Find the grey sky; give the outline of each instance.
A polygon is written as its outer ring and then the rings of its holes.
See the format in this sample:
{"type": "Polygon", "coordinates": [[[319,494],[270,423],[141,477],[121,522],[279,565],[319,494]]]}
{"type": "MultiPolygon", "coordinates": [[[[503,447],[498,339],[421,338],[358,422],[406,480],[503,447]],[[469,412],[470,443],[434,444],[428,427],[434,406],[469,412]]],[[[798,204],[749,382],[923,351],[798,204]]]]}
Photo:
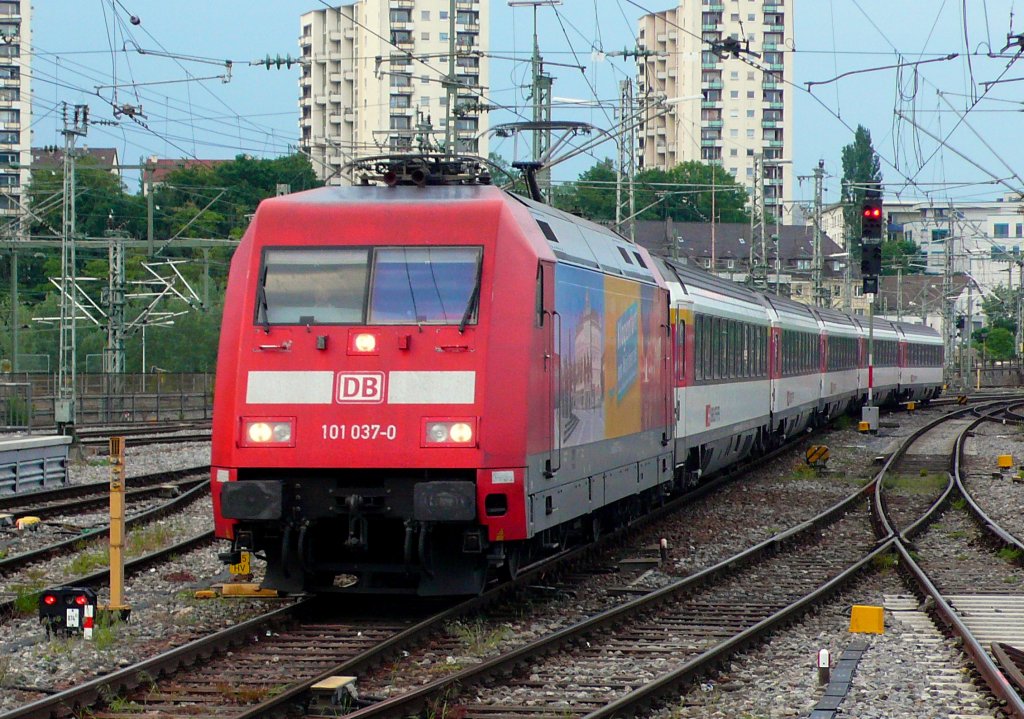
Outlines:
{"type": "MultiPolygon", "coordinates": [[[[882,157],[887,190],[910,196],[993,198],[1009,190],[991,181],[994,174],[1024,192],[1024,183],[1006,167],[1020,167],[1024,152],[1018,139],[1024,107],[1024,82],[1002,83],[985,92],[983,81],[1024,77],[1024,61],[1013,63],[1013,47],[1004,57],[988,58],[983,53],[1002,50],[1011,27],[1012,0],[796,0],[795,77],[799,88],[854,70],[929,59],[960,52],[957,59],[856,75],[813,88],[813,95],[795,87],[795,134],[789,145],[796,174],[809,174],[820,157],[833,177],[826,184],[831,199],[837,197],[841,149],[859,123],[867,126],[882,157]],[[948,149],[936,152],[937,143],[927,133],[942,137],[993,174],[978,169],[948,149]],[[962,111],[973,104],[972,111],[953,133],[962,111]],[[896,117],[897,110],[921,126],[896,117]]],[[[223,66],[120,51],[129,40],[146,49],[236,61],[230,83],[218,80],[118,88],[117,103],[143,104],[146,126],[122,117],[117,127],[93,126],[86,142],[95,146],[118,146],[127,162],[144,155],[230,157],[240,152],[269,156],[287,151],[297,140],[297,69],[269,70],[247,66],[247,61],[268,55],[296,55],[300,13],[323,5],[314,0],[233,0],[156,2],[147,0],[101,0],[36,0],[34,7],[34,145],[60,144],[58,102],[89,103],[94,119],[112,119],[109,88],[96,93],[95,86],[113,84],[113,67],[119,83],[164,81],[224,74],[223,66]],[[128,23],[129,12],[142,18],[139,27],[128,23]]],[[[595,56],[594,48],[611,51],[634,47],[635,19],[645,10],[662,10],[675,4],[661,0],[565,0],[559,10],[541,9],[541,48],[548,61],[586,66],[585,73],[566,67],[553,67],[555,97],[615,99],[619,80],[634,71],[631,62],[595,56]]],[[[504,0],[492,0],[491,52],[522,60],[492,60],[490,100],[526,113],[526,91],[517,86],[528,83],[532,25],[530,10],[508,8],[504,0]]],[[[559,107],[555,118],[582,120],[607,128],[613,119],[612,109],[559,107]]],[[[569,180],[600,157],[615,155],[610,143],[586,157],[564,164],[554,176],[569,180]]],[[[810,182],[797,186],[794,200],[810,199],[810,182]]],[[[516,119],[512,111],[493,112],[492,123],[516,119]]],[[[508,158],[513,154],[510,141],[492,147],[508,158]]],[[[1012,29],[1024,32],[1024,18],[1017,17],[1012,29]]],[[[741,8],[755,0],[723,0],[741,8]]]]}

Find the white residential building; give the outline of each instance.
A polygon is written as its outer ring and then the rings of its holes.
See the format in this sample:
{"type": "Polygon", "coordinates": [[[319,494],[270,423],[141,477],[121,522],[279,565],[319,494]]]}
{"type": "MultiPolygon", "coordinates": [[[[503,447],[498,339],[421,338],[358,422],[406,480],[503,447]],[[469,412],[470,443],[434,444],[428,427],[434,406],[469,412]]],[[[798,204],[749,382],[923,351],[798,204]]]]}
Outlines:
{"type": "Polygon", "coordinates": [[[488,0],[357,0],[333,9],[318,9],[302,15],[299,42],[303,62],[300,81],[300,147],[311,156],[318,175],[332,185],[347,182],[340,172],[343,165],[357,158],[416,149],[426,134],[436,142],[444,142],[447,101],[444,81],[448,73],[450,14],[455,9],[456,73],[459,85],[455,117],[458,151],[487,156],[486,128],[488,118],[481,108],[488,83],[488,0]]]}
{"type": "Polygon", "coordinates": [[[681,0],[678,8],[645,15],[639,21],[638,41],[643,54],[638,60],[639,99],[648,101],[665,100],[650,107],[639,135],[641,167],[668,169],[688,160],[720,164],[743,185],[752,186],[762,170],[766,210],[779,217],[789,217],[793,195],[792,147],[793,143],[793,59],[787,48],[794,47],[793,0],[681,0]],[[726,48],[737,48],[739,57],[726,48]],[[713,51],[712,42],[721,49],[713,51]]]}
{"type": "Polygon", "coordinates": [[[19,221],[25,217],[20,205],[24,200],[23,194],[28,185],[30,176],[29,167],[32,161],[31,140],[31,54],[27,51],[31,46],[31,3],[27,0],[0,0],[0,96],[0,217],[4,226],[2,232],[6,235],[12,233],[17,237],[24,237],[28,232],[19,221]]]}

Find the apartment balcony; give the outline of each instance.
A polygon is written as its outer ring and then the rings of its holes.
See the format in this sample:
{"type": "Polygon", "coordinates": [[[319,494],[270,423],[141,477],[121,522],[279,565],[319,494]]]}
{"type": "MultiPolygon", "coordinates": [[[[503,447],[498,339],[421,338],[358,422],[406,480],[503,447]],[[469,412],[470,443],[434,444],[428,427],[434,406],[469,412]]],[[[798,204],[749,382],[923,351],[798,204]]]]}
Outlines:
{"type": "Polygon", "coordinates": [[[413,9],[415,4],[413,0],[390,0],[389,8],[394,9],[413,9]]]}
{"type": "Polygon", "coordinates": [[[719,68],[719,60],[714,62],[702,62],[701,67],[704,70],[713,70],[719,68]]]}
{"type": "Polygon", "coordinates": [[[405,86],[391,86],[389,91],[393,94],[405,94],[412,95],[414,91],[413,85],[407,85],[405,86]]]}
{"type": "Polygon", "coordinates": [[[459,23],[459,30],[470,32],[475,32],[479,33],[481,28],[480,23],[459,23]]]}
{"type": "Polygon", "coordinates": [[[328,73],[328,81],[332,83],[340,83],[346,78],[340,73],[328,73]]]}
{"type": "Polygon", "coordinates": [[[776,109],[780,110],[784,109],[784,103],[780,102],[765,102],[764,107],[771,109],[776,109]]]}
{"type": "Polygon", "coordinates": [[[719,30],[719,24],[702,24],[701,28],[703,32],[713,32],[719,30]]]}
{"type": "Polygon", "coordinates": [[[333,62],[341,62],[344,56],[343,53],[339,52],[332,51],[327,54],[327,59],[333,62]]]}
{"type": "Polygon", "coordinates": [[[412,21],[392,21],[390,24],[390,30],[411,31],[415,30],[414,25],[412,21]]]}
{"type": "Polygon", "coordinates": [[[326,105],[328,101],[327,96],[323,95],[316,95],[314,98],[314,103],[318,105],[326,105]]]}
{"type": "Polygon", "coordinates": [[[340,104],[344,102],[343,95],[335,93],[331,93],[328,97],[330,102],[333,104],[340,104]]]}
{"type": "Polygon", "coordinates": [[[764,147],[773,148],[782,148],[784,145],[784,141],[780,140],[768,140],[764,142],[764,147]]]}
{"type": "Polygon", "coordinates": [[[778,44],[773,42],[771,43],[762,43],[762,51],[777,51],[782,47],[778,44]]]}
{"type": "Polygon", "coordinates": [[[725,121],[721,119],[714,119],[710,120],[702,121],[702,125],[706,127],[719,128],[723,127],[725,121]]]}
{"type": "Polygon", "coordinates": [[[779,14],[784,12],[784,5],[780,2],[774,2],[770,0],[765,2],[763,6],[763,12],[766,14],[779,14]]]}
{"type": "Polygon", "coordinates": [[[456,0],[456,8],[459,9],[468,10],[477,9],[479,6],[477,0],[456,0]]]}
{"type": "Polygon", "coordinates": [[[701,83],[701,88],[706,90],[707,89],[723,89],[723,84],[721,80],[712,80],[710,81],[706,81],[701,83]]]}
{"type": "Polygon", "coordinates": [[[705,109],[722,108],[722,100],[701,100],[701,108],[705,109]]]}
{"type": "Polygon", "coordinates": [[[773,80],[764,80],[762,83],[762,88],[765,90],[774,90],[779,89],[783,86],[781,84],[773,80]]]}
{"type": "Polygon", "coordinates": [[[355,121],[355,112],[351,108],[344,110],[343,116],[344,122],[351,123],[355,121]]]}
{"type": "Polygon", "coordinates": [[[331,124],[341,124],[343,120],[343,116],[338,114],[332,114],[328,116],[328,122],[331,124]]]}
{"type": "Polygon", "coordinates": [[[771,25],[764,25],[764,32],[772,32],[785,33],[785,26],[781,24],[775,24],[771,25]]]}
{"type": "Polygon", "coordinates": [[[327,33],[328,40],[334,42],[340,42],[344,36],[342,32],[337,30],[332,30],[327,33]]]}
{"type": "Polygon", "coordinates": [[[765,185],[783,185],[783,178],[779,177],[773,178],[767,176],[764,180],[765,185]]]}
{"type": "Polygon", "coordinates": [[[722,142],[722,138],[701,138],[701,147],[716,147],[722,142]]]}
{"type": "Polygon", "coordinates": [[[725,8],[723,3],[712,3],[703,9],[710,12],[724,12],[725,8]]]}
{"type": "Polygon", "coordinates": [[[771,71],[781,72],[784,71],[785,67],[784,63],[768,63],[767,66],[771,71]]]}
{"type": "Polygon", "coordinates": [[[763,128],[776,128],[782,126],[783,123],[781,121],[771,120],[763,120],[761,124],[763,128]]]}

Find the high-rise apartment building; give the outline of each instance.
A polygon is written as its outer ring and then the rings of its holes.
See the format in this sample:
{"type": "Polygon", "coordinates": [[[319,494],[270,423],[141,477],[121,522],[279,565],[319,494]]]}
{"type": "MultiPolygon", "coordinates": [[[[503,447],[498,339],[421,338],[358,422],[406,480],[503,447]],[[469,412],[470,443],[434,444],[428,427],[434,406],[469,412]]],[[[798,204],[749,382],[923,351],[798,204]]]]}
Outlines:
{"type": "Polygon", "coordinates": [[[31,147],[31,74],[29,70],[31,56],[27,49],[31,47],[31,3],[27,0],[0,1],[0,235],[20,237],[27,231],[19,220],[26,217],[19,203],[24,201],[23,194],[28,186],[32,156],[31,147]]]}
{"type": "Polygon", "coordinates": [[[452,12],[455,20],[456,80],[459,84],[454,116],[458,151],[487,156],[487,140],[480,135],[488,125],[481,95],[488,84],[487,32],[489,0],[358,0],[336,8],[315,10],[301,16],[300,48],[303,61],[300,82],[300,147],[310,155],[319,177],[335,185],[346,181],[339,172],[344,164],[360,157],[418,149],[426,138],[443,143],[448,120],[446,80],[448,69],[452,12]]]}
{"type": "Polygon", "coordinates": [[[638,161],[643,167],[668,169],[680,163],[693,160],[720,164],[743,185],[754,186],[756,173],[763,181],[766,210],[780,218],[789,216],[792,210],[793,172],[791,164],[793,123],[792,58],[784,51],[793,44],[793,0],[681,0],[678,8],[642,16],[639,22],[639,43],[644,53],[638,60],[638,96],[650,103],[661,97],[663,103],[651,105],[639,136],[638,161]],[[738,49],[739,58],[728,49],[738,49]]]}

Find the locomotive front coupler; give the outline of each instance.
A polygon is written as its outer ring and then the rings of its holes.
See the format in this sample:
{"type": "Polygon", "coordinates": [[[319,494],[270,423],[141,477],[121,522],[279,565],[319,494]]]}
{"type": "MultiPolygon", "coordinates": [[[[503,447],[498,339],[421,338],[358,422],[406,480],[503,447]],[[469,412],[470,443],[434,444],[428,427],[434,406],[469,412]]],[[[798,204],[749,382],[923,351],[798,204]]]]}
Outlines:
{"type": "Polygon", "coordinates": [[[346,496],[345,501],[348,511],[348,527],[345,545],[346,549],[364,550],[368,549],[368,523],[362,512],[363,498],[357,494],[346,496]]]}
{"type": "Polygon", "coordinates": [[[241,562],[241,556],[243,551],[248,551],[252,552],[254,548],[254,540],[252,532],[247,530],[241,530],[236,533],[232,543],[232,547],[230,551],[218,553],[218,559],[225,564],[237,564],[241,562]]]}

